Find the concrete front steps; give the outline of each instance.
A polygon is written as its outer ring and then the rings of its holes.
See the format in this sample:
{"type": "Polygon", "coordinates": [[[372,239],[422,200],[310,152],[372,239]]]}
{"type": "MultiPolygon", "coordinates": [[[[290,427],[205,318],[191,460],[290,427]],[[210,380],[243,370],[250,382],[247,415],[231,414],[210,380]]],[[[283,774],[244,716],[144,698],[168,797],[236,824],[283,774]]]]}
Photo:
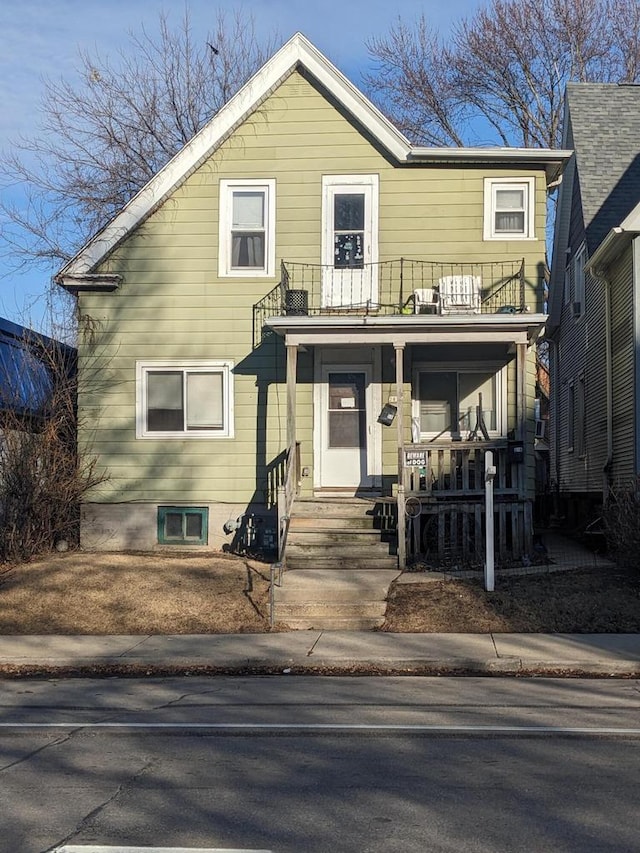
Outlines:
{"type": "Polygon", "coordinates": [[[387,528],[391,526],[384,504],[374,499],[323,498],[318,500],[300,500],[295,503],[290,521],[286,552],[286,567],[281,586],[275,590],[275,620],[295,629],[364,630],[380,627],[384,620],[389,586],[398,574],[394,540],[387,528]]]}
{"type": "Polygon", "coordinates": [[[386,599],[390,585],[398,576],[398,570],[345,570],[337,573],[334,569],[303,569],[284,572],[281,587],[276,587],[274,598],[276,623],[284,624],[293,629],[356,630],[370,630],[383,625],[386,609],[386,599]]]}

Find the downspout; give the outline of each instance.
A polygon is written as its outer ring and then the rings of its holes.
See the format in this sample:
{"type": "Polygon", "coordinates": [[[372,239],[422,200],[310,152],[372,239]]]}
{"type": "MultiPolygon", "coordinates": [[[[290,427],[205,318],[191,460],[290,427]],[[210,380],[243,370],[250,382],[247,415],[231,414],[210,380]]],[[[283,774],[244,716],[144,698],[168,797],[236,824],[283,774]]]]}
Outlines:
{"type": "Polygon", "coordinates": [[[555,517],[559,516],[560,472],[559,405],[559,378],[560,374],[559,353],[558,340],[554,337],[545,338],[554,351],[553,366],[553,370],[550,377],[551,389],[551,396],[550,401],[553,408],[553,423],[554,435],[553,439],[554,449],[554,456],[555,492],[553,498],[553,510],[555,517]]]}

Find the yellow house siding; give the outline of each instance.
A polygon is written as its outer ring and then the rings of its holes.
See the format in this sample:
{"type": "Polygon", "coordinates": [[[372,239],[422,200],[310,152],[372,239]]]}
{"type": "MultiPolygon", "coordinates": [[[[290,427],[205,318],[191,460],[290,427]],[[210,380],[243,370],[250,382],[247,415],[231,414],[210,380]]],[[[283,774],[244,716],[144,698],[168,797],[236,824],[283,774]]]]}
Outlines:
{"type": "MultiPolygon", "coordinates": [[[[95,345],[80,347],[81,407],[93,423],[82,430],[82,440],[91,445],[111,477],[94,494],[95,501],[191,502],[268,500],[269,474],[286,445],[286,397],[283,343],[273,339],[252,351],[253,322],[252,308],[278,281],[280,259],[311,263],[321,261],[322,176],[332,174],[375,174],[379,176],[379,247],[381,260],[401,257],[449,262],[526,258],[533,308],[539,265],[544,257],[544,175],[538,173],[536,207],[537,241],[483,241],[483,182],[488,170],[479,168],[400,166],[389,161],[300,74],[294,73],[105,261],[100,271],[121,273],[122,287],[113,294],[80,294],[79,309],[86,336],[94,329],[95,345]],[[135,362],[167,359],[232,360],[235,405],[233,438],[201,439],[135,439],[135,362]],[[276,271],[272,277],[218,277],[219,190],[221,179],[253,178],[276,181],[276,271]]],[[[297,393],[297,432],[302,444],[302,465],[313,466],[313,378],[311,354],[300,354],[297,393]]],[[[383,432],[383,462],[385,474],[396,469],[395,429],[383,432]]],[[[496,177],[536,175],[531,170],[491,170],[496,177]]],[[[407,438],[410,434],[410,371],[406,388],[407,438]]],[[[391,387],[387,381],[382,390],[383,402],[391,387]]]]}

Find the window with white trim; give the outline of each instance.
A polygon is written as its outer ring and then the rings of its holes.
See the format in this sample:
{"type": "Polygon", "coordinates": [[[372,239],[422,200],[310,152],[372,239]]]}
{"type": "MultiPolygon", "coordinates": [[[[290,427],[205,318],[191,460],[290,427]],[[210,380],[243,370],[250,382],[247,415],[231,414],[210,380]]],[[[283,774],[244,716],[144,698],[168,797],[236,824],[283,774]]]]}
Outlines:
{"type": "Polygon", "coordinates": [[[573,309],[573,313],[576,318],[583,315],[585,308],[585,276],[586,248],[583,243],[576,253],[572,261],[573,269],[574,292],[573,309]]]}
{"type": "Polygon", "coordinates": [[[484,184],[484,240],[535,239],[535,178],[504,178],[500,179],[486,178],[484,184]]]}
{"type": "Polygon", "coordinates": [[[250,179],[239,179],[235,180],[221,179],[220,184],[219,268],[219,275],[240,277],[271,276],[275,275],[275,179],[254,180],[250,179]]]}
{"type": "Polygon", "coordinates": [[[228,438],[233,436],[233,390],[232,375],[233,363],[229,361],[193,361],[187,362],[168,361],[164,362],[138,362],[137,367],[137,399],[136,434],[138,438],[228,438]]]}
{"type": "Polygon", "coordinates": [[[482,417],[486,430],[491,437],[503,436],[506,431],[506,369],[490,365],[462,365],[432,364],[417,367],[414,377],[413,420],[421,440],[466,438],[478,428],[478,435],[482,437],[479,414],[480,400],[482,400],[482,417]]]}

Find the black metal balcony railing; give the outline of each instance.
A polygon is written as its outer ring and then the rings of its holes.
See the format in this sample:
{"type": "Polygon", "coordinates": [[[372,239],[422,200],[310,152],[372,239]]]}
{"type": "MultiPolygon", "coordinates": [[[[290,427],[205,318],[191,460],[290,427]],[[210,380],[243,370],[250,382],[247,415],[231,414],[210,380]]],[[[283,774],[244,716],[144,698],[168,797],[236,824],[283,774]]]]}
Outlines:
{"type": "Polygon", "coordinates": [[[278,285],[254,306],[254,326],[256,341],[260,340],[266,318],[275,316],[348,314],[355,315],[412,315],[418,313],[447,314],[466,314],[518,313],[536,309],[542,300],[541,284],[526,280],[523,259],[493,262],[462,263],[400,259],[339,269],[329,265],[281,262],[281,279],[278,285]]]}

